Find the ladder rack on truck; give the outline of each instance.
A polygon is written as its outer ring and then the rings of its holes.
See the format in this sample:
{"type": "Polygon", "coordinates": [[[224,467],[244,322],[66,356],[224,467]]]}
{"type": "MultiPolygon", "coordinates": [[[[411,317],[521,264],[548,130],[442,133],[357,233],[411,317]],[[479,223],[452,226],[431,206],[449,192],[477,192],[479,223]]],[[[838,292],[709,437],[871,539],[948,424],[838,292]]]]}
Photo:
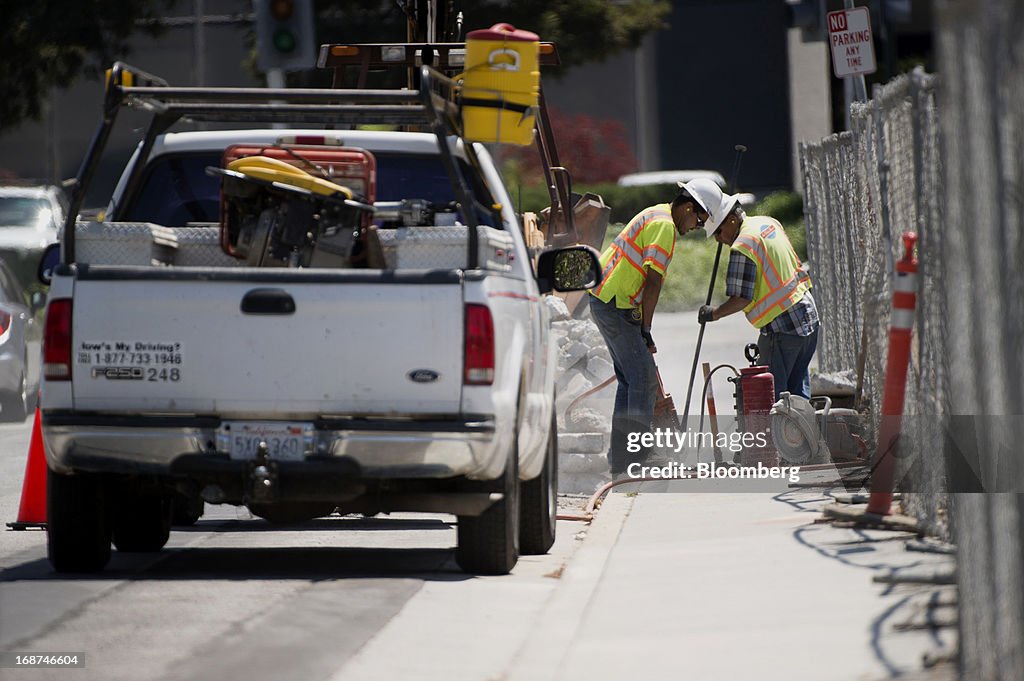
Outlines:
{"type": "MultiPolygon", "coordinates": [[[[440,157],[451,183],[468,229],[467,269],[477,269],[479,262],[478,215],[491,215],[497,225],[501,221],[497,206],[480,204],[454,157],[448,142],[448,136],[461,137],[456,83],[429,66],[419,68],[420,90],[224,88],[220,87],[171,87],[162,79],[118,61],[110,71],[104,102],[104,115],[88,149],[72,188],[70,205],[64,229],[63,264],[75,263],[75,223],[88,187],[94,176],[120,110],[126,108],[147,111],[153,115],[140,146],[137,159],[123,193],[123,203],[130,203],[141,186],[142,173],[157,137],[182,120],[197,122],[317,124],[328,126],[364,124],[369,123],[426,127],[437,136],[440,157]]],[[[480,164],[473,144],[464,144],[463,148],[467,163],[478,170],[480,164]]]]}

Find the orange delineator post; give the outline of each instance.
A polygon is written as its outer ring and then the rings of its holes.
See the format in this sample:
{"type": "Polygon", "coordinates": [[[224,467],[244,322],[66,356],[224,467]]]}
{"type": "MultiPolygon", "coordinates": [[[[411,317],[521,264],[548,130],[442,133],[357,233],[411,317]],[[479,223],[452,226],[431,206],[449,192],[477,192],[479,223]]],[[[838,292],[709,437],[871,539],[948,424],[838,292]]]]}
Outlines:
{"type": "Polygon", "coordinates": [[[905,398],[906,381],[911,349],[912,332],[915,312],[918,263],[914,254],[914,250],[918,237],[913,231],[902,235],[905,256],[896,264],[896,277],[893,289],[892,312],[881,419],[871,481],[869,502],[865,512],[884,516],[890,513],[894,485],[895,469],[905,398]]]}
{"type": "Polygon", "coordinates": [[[12,530],[22,530],[32,527],[44,528],[46,524],[47,489],[47,467],[41,429],[40,410],[36,407],[34,422],[30,443],[17,522],[7,524],[12,530]]]}

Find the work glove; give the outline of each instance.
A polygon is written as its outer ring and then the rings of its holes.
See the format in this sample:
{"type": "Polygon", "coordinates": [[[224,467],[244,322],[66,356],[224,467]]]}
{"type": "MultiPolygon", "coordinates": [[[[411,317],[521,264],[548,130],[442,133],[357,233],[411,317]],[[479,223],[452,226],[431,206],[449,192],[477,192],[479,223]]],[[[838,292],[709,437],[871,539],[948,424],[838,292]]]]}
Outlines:
{"type": "Polygon", "coordinates": [[[698,312],[698,323],[703,324],[714,321],[713,313],[714,309],[712,305],[702,305],[698,312]]]}
{"type": "Polygon", "coordinates": [[[656,348],[655,343],[650,328],[642,327],[641,328],[640,332],[648,348],[656,348]]]}

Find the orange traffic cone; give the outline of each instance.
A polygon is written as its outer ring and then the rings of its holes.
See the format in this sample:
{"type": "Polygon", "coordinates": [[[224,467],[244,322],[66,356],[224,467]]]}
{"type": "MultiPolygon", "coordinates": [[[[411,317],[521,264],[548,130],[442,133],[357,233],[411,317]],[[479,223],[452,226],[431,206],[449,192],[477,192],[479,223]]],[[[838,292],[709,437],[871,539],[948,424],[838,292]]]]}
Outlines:
{"type": "Polygon", "coordinates": [[[17,522],[7,523],[7,526],[14,530],[22,530],[30,528],[46,528],[46,507],[47,469],[41,429],[40,410],[36,407],[34,423],[25,471],[21,500],[17,522]]]}

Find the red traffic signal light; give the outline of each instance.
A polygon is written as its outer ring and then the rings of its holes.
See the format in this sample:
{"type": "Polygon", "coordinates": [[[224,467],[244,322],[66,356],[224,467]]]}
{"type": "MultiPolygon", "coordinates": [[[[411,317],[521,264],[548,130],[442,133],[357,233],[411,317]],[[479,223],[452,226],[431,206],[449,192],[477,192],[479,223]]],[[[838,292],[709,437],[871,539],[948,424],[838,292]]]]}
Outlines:
{"type": "Polygon", "coordinates": [[[291,18],[295,10],[295,0],[271,0],[270,5],[270,13],[272,17],[278,21],[286,21],[291,18]]]}

